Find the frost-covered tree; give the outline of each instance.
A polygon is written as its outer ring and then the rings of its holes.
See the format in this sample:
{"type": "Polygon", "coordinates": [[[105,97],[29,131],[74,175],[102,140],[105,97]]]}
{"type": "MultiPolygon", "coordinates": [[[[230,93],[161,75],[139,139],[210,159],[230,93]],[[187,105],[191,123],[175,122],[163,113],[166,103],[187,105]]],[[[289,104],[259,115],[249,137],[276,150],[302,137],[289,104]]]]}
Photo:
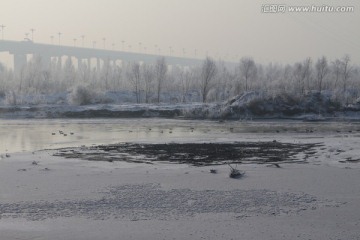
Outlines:
{"type": "Polygon", "coordinates": [[[140,64],[137,62],[133,62],[135,63],[131,63],[127,70],[127,77],[129,81],[130,82],[134,93],[136,97],[136,102],[139,103],[140,103],[140,97],[141,81],[140,64]]]}
{"type": "Polygon", "coordinates": [[[248,57],[244,57],[242,58],[241,58],[239,67],[240,71],[240,80],[244,82],[245,84],[245,91],[248,91],[249,89],[249,82],[255,80],[257,72],[257,68],[255,62],[252,58],[248,57]]]}
{"type": "Polygon", "coordinates": [[[215,78],[217,71],[217,67],[215,61],[209,57],[207,57],[204,61],[202,65],[200,79],[200,88],[202,99],[203,102],[207,102],[208,93],[213,86],[213,82],[215,78]]]}
{"type": "Polygon", "coordinates": [[[321,92],[323,88],[323,83],[329,72],[329,69],[327,60],[328,59],[324,56],[317,60],[315,67],[316,69],[317,83],[318,87],[318,91],[321,92]]]}
{"type": "Polygon", "coordinates": [[[305,73],[303,64],[300,62],[297,63],[296,62],[293,68],[293,74],[295,82],[294,86],[295,88],[294,90],[297,95],[304,95],[305,93],[305,73]]]}
{"type": "Polygon", "coordinates": [[[306,94],[306,90],[311,90],[312,88],[312,79],[313,65],[312,59],[309,57],[305,59],[303,63],[304,68],[303,71],[304,69],[305,81],[305,91],[304,91],[306,94]]]}
{"type": "Polygon", "coordinates": [[[111,89],[117,91],[122,89],[123,85],[123,68],[119,66],[115,65],[113,68],[112,75],[112,84],[111,89]]]}
{"type": "Polygon", "coordinates": [[[235,80],[234,73],[228,68],[224,62],[220,61],[217,64],[217,73],[215,79],[215,83],[213,88],[213,92],[214,96],[211,100],[213,100],[217,101],[217,102],[226,100],[230,98],[230,96],[233,96],[232,88],[233,88],[235,80]]]}
{"type": "Polygon", "coordinates": [[[287,65],[283,67],[280,71],[281,71],[280,78],[280,85],[278,91],[282,93],[288,92],[289,93],[294,94],[294,88],[289,86],[291,86],[295,85],[293,83],[294,81],[292,71],[293,73],[293,69],[291,65],[287,64],[287,65]]]}
{"type": "Polygon", "coordinates": [[[300,96],[304,96],[306,92],[306,88],[310,90],[310,88],[311,66],[312,62],[311,58],[306,58],[303,62],[295,63],[293,71],[293,75],[296,82],[295,87],[296,85],[296,94],[299,94],[300,96]]]}
{"type": "Polygon", "coordinates": [[[259,64],[258,67],[258,72],[257,77],[258,81],[257,84],[256,89],[261,89],[261,91],[265,94],[272,96],[276,95],[279,92],[281,83],[280,81],[281,79],[281,69],[278,65],[270,63],[269,65],[263,66],[259,64]]]}
{"type": "Polygon", "coordinates": [[[338,59],[336,59],[336,60],[332,62],[331,70],[332,74],[333,75],[335,79],[334,80],[333,89],[336,89],[338,87],[338,83],[341,75],[341,66],[342,64],[340,60],[338,59]]]}
{"type": "Polygon", "coordinates": [[[155,69],[154,74],[155,72],[156,88],[157,98],[157,102],[160,103],[160,99],[161,93],[163,89],[166,76],[168,70],[166,62],[164,57],[160,57],[162,58],[158,58],[155,65],[155,69]]]}
{"type": "Polygon", "coordinates": [[[143,64],[141,68],[141,70],[143,77],[144,87],[145,99],[145,103],[149,103],[152,95],[154,78],[154,68],[152,65],[144,64],[143,64]]]}
{"type": "Polygon", "coordinates": [[[35,82],[39,79],[41,70],[42,60],[40,56],[35,56],[27,63],[26,67],[25,76],[25,89],[22,89],[28,91],[33,91],[33,90],[35,87],[35,82]]]}
{"type": "Polygon", "coordinates": [[[89,82],[90,78],[90,76],[91,72],[89,67],[88,65],[83,63],[84,62],[80,62],[79,64],[79,68],[77,70],[77,76],[78,80],[84,83],[87,82],[89,82]]]}
{"type": "Polygon", "coordinates": [[[105,59],[103,65],[101,69],[101,81],[103,84],[103,88],[104,90],[108,90],[109,88],[109,81],[111,73],[111,70],[110,59],[105,59]]]}
{"type": "Polygon", "coordinates": [[[348,104],[348,92],[347,94],[348,81],[349,81],[352,70],[352,66],[350,64],[350,57],[347,55],[342,59],[341,64],[341,70],[343,85],[343,95],[345,99],[344,99],[346,104],[348,104]]]}
{"type": "Polygon", "coordinates": [[[341,65],[341,69],[343,85],[343,89],[344,93],[346,92],[347,84],[350,77],[351,72],[352,70],[352,66],[350,64],[350,58],[347,54],[342,60],[341,65]]]}
{"type": "Polygon", "coordinates": [[[63,70],[62,88],[63,91],[71,88],[71,86],[75,86],[76,72],[75,68],[72,61],[71,57],[68,57],[65,62],[63,70]]]}
{"type": "Polygon", "coordinates": [[[182,101],[182,102],[186,102],[187,101],[186,96],[189,92],[191,89],[192,85],[191,85],[194,79],[194,75],[193,71],[189,70],[185,70],[184,72],[183,70],[180,76],[181,82],[182,101]]]}
{"type": "Polygon", "coordinates": [[[7,71],[5,66],[0,62],[0,98],[1,98],[5,97],[5,93],[7,88],[8,88],[7,79],[7,71]]]}

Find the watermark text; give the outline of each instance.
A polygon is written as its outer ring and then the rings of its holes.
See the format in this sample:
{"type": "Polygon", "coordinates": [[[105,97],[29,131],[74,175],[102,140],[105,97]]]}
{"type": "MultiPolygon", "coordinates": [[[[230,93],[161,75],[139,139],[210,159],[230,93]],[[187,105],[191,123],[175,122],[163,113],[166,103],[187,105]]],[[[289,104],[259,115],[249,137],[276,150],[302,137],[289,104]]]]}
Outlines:
{"type": "Polygon", "coordinates": [[[284,13],[288,12],[293,13],[351,13],[355,11],[355,7],[353,6],[340,6],[322,5],[318,5],[296,6],[291,6],[283,4],[265,4],[261,6],[261,12],[264,13],[284,13]]]}

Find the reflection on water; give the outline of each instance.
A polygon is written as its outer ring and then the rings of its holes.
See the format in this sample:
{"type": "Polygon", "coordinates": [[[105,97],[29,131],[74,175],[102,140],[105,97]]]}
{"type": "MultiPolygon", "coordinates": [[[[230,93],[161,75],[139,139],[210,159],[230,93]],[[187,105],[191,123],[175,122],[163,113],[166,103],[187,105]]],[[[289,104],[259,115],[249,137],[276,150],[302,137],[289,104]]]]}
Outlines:
{"type": "Polygon", "coordinates": [[[227,122],[207,121],[183,120],[157,119],[93,119],[89,120],[79,119],[57,119],[55,120],[0,120],[0,154],[7,152],[17,152],[86,145],[125,142],[186,142],[222,140],[231,139],[235,140],[256,135],[272,137],[274,134],[279,133],[295,135],[299,133],[312,132],[331,133],[351,131],[352,132],[360,131],[360,125],[355,123],[313,123],[291,122],[278,121],[274,122],[245,122],[231,121],[227,122]]]}
{"type": "Polygon", "coordinates": [[[195,128],[196,122],[169,120],[145,119],[123,119],[119,120],[109,119],[96,119],[94,120],[0,120],[0,153],[9,152],[34,151],[35,150],[76,146],[98,144],[104,144],[133,141],[155,141],[153,142],[174,141],[177,139],[185,139],[199,137],[207,132],[201,127],[195,128]]]}

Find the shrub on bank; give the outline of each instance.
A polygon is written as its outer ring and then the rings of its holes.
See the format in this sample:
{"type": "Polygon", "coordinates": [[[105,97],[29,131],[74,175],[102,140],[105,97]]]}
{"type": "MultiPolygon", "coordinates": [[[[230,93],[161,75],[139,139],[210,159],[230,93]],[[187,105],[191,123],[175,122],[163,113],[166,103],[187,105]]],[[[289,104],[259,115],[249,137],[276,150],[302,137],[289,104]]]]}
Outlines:
{"type": "Polygon", "coordinates": [[[91,90],[84,86],[76,86],[71,92],[68,96],[69,103],[75,105],[86,105],[91,104],[95,96],[95,93],[91,90]]]}

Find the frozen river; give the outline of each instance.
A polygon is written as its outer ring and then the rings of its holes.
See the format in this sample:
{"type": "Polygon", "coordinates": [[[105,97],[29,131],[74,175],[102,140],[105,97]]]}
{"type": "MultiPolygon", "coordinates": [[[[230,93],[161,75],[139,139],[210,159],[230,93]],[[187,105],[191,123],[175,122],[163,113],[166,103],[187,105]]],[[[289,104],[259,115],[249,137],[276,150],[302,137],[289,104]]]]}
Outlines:
{"type": "Polygon", "coordinates": [[[356,137],[360,134],[360,123],[332,122],[320,123],[322,122],[309,123],[294,121],[260,121],[244,122],[234,121],[222,122],[214,121],[159,119],[150,118],[152,119],[92,119],[88,120],[80,119],[30,120],[0,120],[0,154],[7,153],[31,151],[67,147],[74,147],[84,145],[89,146],[94,145],[127,142],[213,142],[226,141],[263,140],[269,140],[287,137],[286,140],[296,141],[300,139],[311,139],[318,142],[327,137],[343,137],[349,134],[356,137]]]}

